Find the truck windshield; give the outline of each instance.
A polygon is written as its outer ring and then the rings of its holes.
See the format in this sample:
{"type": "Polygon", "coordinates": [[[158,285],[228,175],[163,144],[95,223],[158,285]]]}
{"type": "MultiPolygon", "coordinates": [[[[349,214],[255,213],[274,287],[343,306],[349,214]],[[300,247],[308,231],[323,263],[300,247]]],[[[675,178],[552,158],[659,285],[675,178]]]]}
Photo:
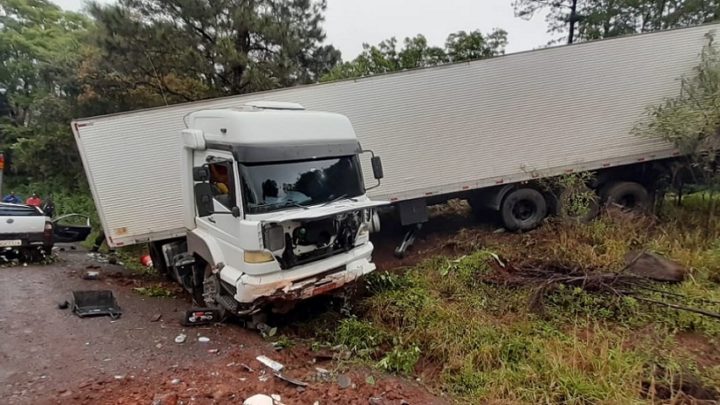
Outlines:
{"type": "Polygon", "coordinates": [[[248,213],[253,214],[269,212],[293,206],[303,206],[326,203],[335,199],[356,197],[365,193],[359,164],[355,155],[346,157],[266,164],[239,164],[244,195],[248,213]]]}

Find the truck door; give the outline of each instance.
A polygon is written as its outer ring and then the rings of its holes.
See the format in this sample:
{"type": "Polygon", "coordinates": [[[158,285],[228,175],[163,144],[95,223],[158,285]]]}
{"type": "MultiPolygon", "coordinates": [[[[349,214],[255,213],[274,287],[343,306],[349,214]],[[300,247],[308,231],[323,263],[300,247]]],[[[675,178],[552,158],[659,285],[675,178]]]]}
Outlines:
{"type": "Polygon", "coordinates": [[[206,166],[208,170],[209,176],[208,182],[212,190],[213,202],[213,214],[196,218],[197,227],[210,233],[217,242],[227,262],[233,262],[238,263],[242,261],[241,236],[240,228],[242,215],[241,197],[239,192],[237,167],[231,154],[227,152],[215,151],[196,152],[194,159],[194,167],[206,166]],[[232,214],[233,210],[241,213],[237,217],[232,214]]]}

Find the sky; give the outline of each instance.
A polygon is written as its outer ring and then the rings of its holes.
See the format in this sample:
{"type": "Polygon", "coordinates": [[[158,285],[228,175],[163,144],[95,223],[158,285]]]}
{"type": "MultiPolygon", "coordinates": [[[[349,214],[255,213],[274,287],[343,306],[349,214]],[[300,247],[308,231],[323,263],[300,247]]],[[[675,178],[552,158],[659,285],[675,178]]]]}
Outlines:
{"type": "MultiPolygon", "coordinates": [[[[344,60],[351,60],[361,52],[363,42],[374,44],[394,36],[401,43],[404,38],[422,34],[426,36],[430,45],[443,46],[447,34],[461,30],[470,31],[478,29],[485,34],[496,28],[505,29],[508,33],[509,44],[506,49],[508,53],[528,50],[544,46],[553,38],[546,31],[546,26],[543,15],[539,15],[528,21],[515,17],[510,0],[329,0],[326,15],[325,28],[327,36],[326,42],[341,50],[344,60]]],[[[80,11],[85,0],[52,0],[67,10],[80,11]]],[[[113,0],[98,0],[102,3],[108,3],[113,0]]]]}

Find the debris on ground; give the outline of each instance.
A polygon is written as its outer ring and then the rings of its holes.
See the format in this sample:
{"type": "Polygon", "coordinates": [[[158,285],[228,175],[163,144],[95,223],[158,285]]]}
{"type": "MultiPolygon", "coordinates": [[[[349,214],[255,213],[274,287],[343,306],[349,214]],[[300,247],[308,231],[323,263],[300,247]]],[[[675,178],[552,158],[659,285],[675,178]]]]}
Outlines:
{"type": "Polygon", "coordinates": [[[186,311],[181,323],[184,326],[196,326],[209,324],[220,320],[220,315],[219,311],[213,309],[207,308],[194,308],[186,311]]]}
{"type": "Polygon", "coordinates": [[[300,380],[293,378],[287,376],[279,372],[275,372],[275,376],[282,380],[299,387],[304,387],[308,386],[308,384],[300,380]]]}
{"type": "Polygon", "coordinates": [[[243,405],[274,405],[274,399],[268,395],[260,394],[256,394],[246,399],[243,403],[243,405]]]}
{"type": "Polygon", "coordinates": [[[82,278],[85,280],[98,280],[100,275],[100,272],[96,271],[89,271],[85,272],[82,278]]]}
{"type": "Polygon", "coordinates": [[[176,344],[181,344],[185,342],[187,338],[187,335],[183,334],[180,334],[176,336],[174,340],[176,344]]]}
{"type": "Polygon", "coordinates": [[[178,395],[174,393],[163,393],[157,394],[153,397],[152,405],[166,405],[177,404],[178,400],[178,395]]]}
{"type": "Polygon", "coordinates": [[[257,361],[268,367],[276,372],[280,372],[284,367],[281,363],[275,361],[263,355],[261,355],[256,357],[257,361]]]}
{"type": "Polygon", "coordinates": [[[201,343],[206,343],[210,342],[210,339],[207,337],[201,336],[196,340],[201,343]]]}
{"type": "Polygon", "coordinates": [[[112,291],[108,290],[92,290],[88,291],[73,291],[73,312],[80,317],[97,316],[107,315],[114,319],[121,317],[122,312],[112,291]]]}
{"type": "Polygon", "coordinates": [[[62,310],[70,308],[69,307],[69,303],[66,299],[65,301],[58,303],[58,309],[62,309],[62,310]]]}
{"type": "Polygon", "coordinates": [[[685,280],[688,272],[686,268],[677,263],[652,252],[631,252],[626,255],[627,272],[656,281],[678,283],[685,280]]]}
{"type": "Polygon", "coordinates": [[[337,380],[338,386],[342,389],[346,389],[351,387],[352,385],[352,381],[349,376],[348,376],[344,374],[340,374],[339,376],[338,374],[337,380]]]}

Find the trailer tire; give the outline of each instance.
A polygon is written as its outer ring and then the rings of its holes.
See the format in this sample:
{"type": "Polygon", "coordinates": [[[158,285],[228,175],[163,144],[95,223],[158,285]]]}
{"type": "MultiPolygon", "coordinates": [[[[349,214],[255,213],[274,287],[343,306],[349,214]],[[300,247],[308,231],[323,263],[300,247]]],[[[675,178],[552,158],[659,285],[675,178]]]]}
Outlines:
{"type": "Polygon", "coordinates": [[[652,197],[646,188],[639,183],[627,181],[622,181],[609,184],[601,190],[601,197],[606,207],[617,205],[629,210],[638,211],[649,211],[652,206],[652,197]]]}
{"type": "Polygon", "coordinates": [[[161,244],[154,242],[150,242],[148,248],[149,252],[152,262],[154,268],[162,275],[172,280],[175,280],[174,272],[171,272],[165,261],[164,256],[161,249],[161,244]]]}
{"type": "Polygon", "coordinates": [[[547,204],[545,199],[539,191],[531,188],[519,188],[508,193],[505,197],[501,205],[500,212],[504,227],[511,231],[525,231],[530,230],[540,225],[547,214],[547,204]]]}

